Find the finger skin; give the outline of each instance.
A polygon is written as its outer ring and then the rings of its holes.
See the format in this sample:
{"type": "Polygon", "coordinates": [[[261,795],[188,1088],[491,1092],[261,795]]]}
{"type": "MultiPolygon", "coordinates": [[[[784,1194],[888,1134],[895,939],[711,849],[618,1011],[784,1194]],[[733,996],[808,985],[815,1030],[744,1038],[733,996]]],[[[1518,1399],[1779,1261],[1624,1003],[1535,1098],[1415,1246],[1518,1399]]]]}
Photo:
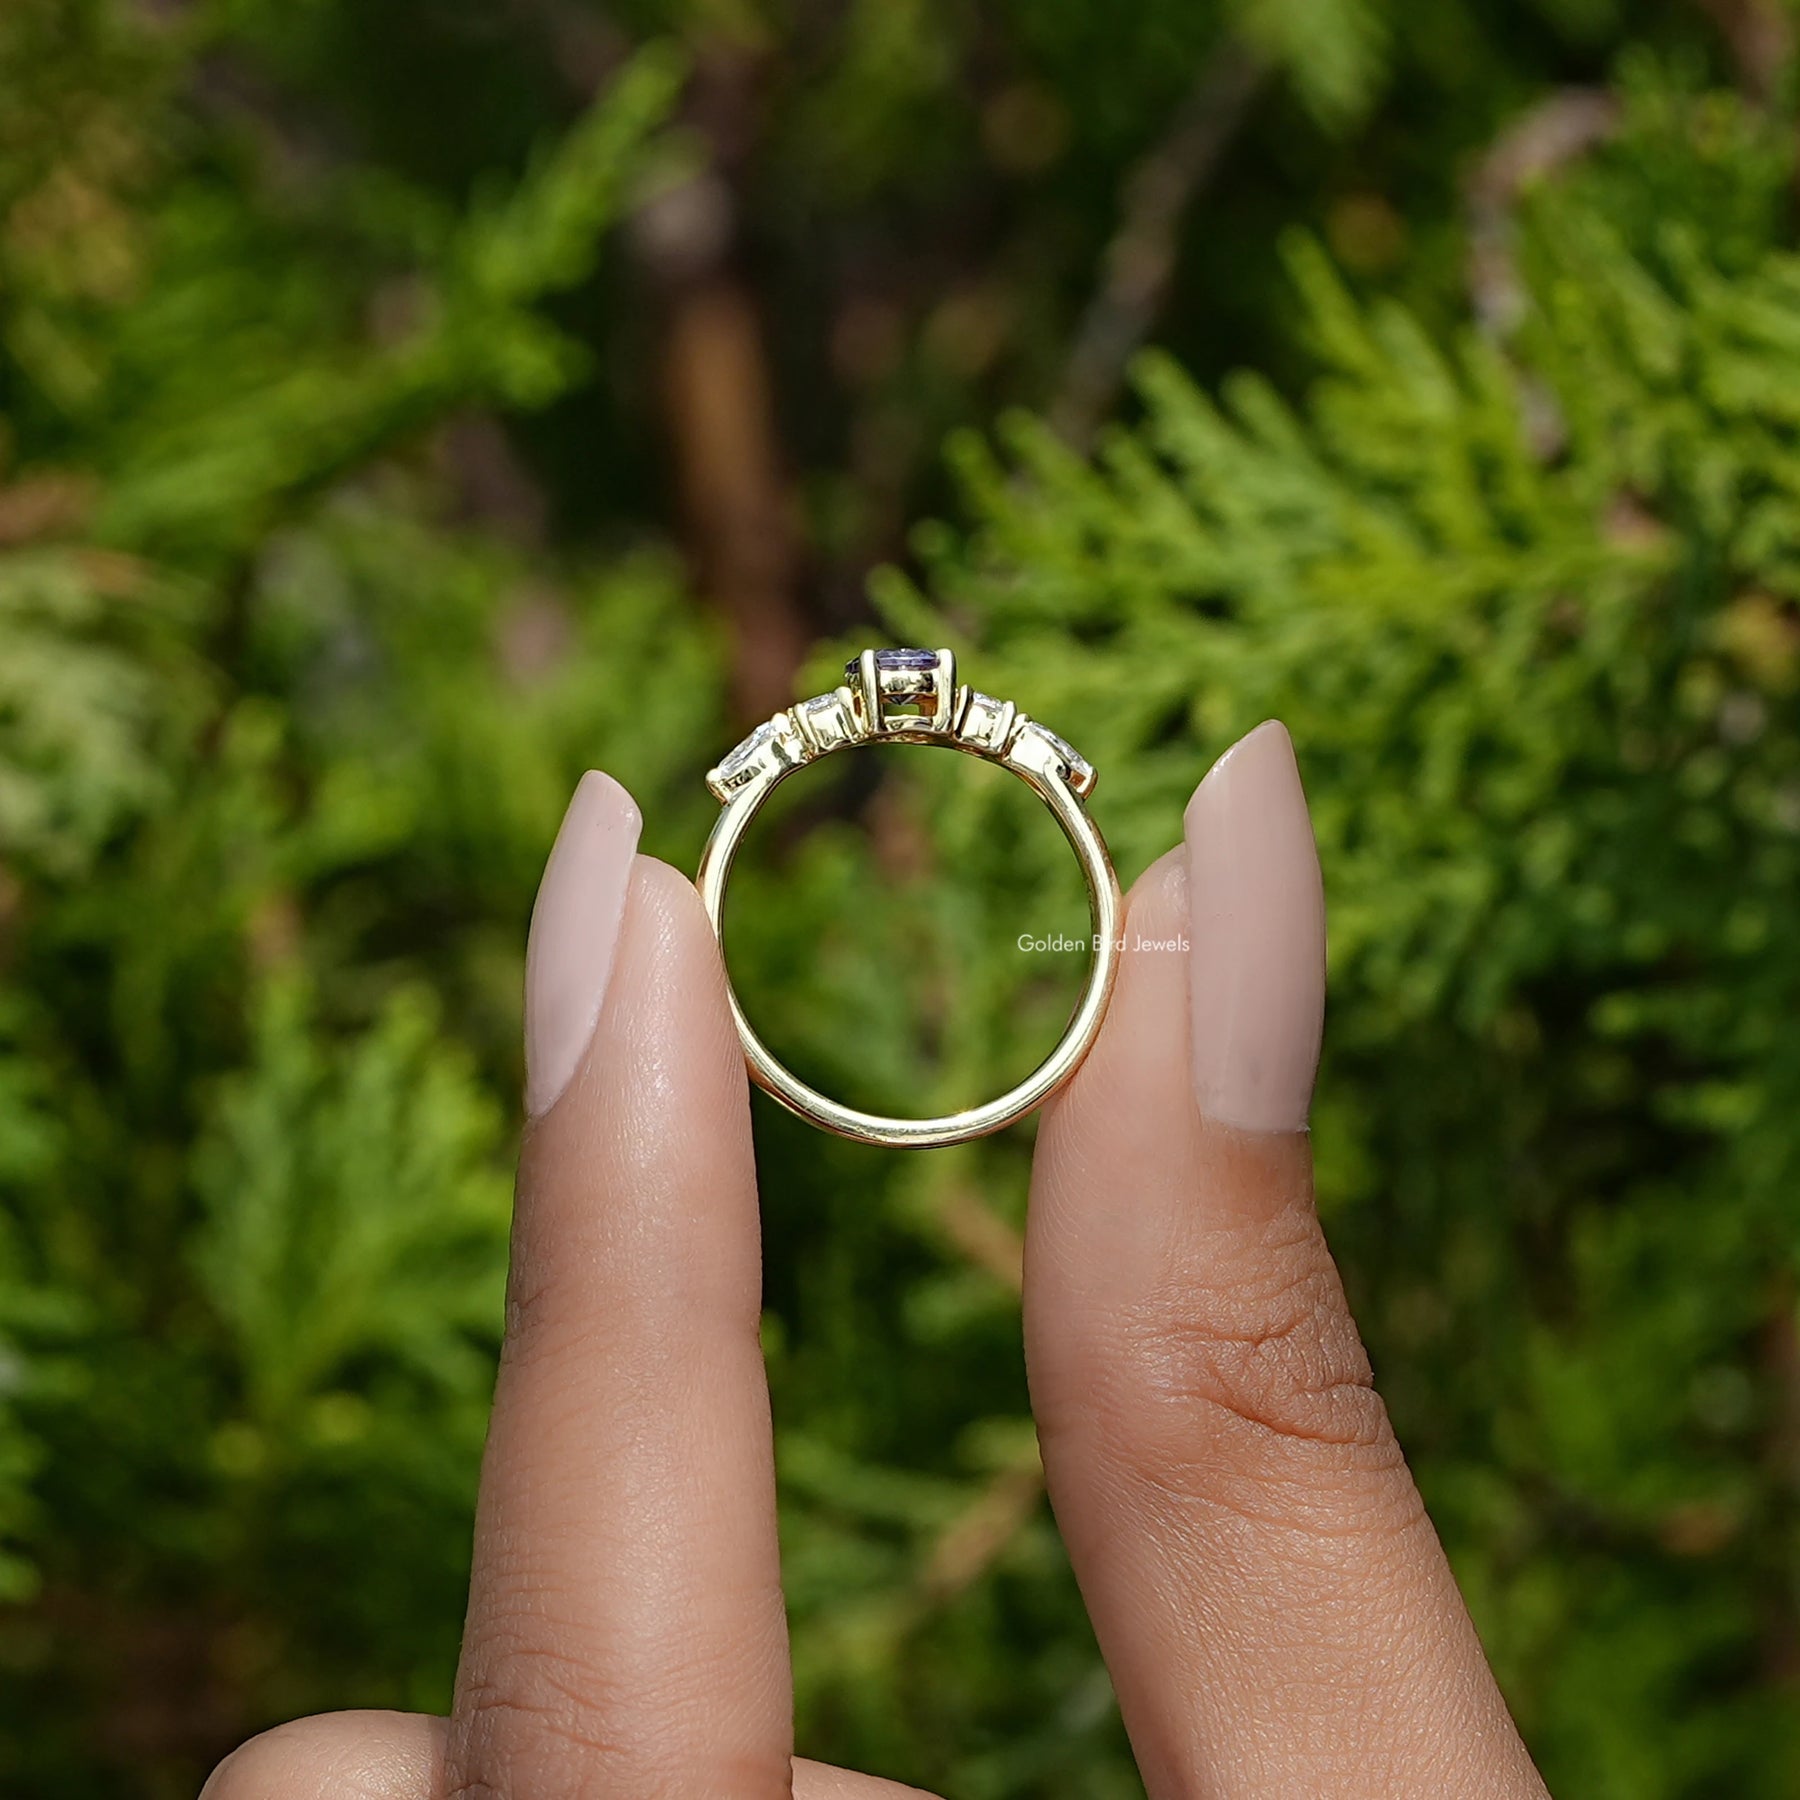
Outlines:
{"type": "MultiPolygon", "coordinates": [[[[201,1800],[449,1800],[444,1758],[449,1722],[440,1718],[392,1712],[347,1712],[304,1719],[274,1728],[247,1742],[220,1764],[203,1791],[201,1800]]],[[[792,1771],[795,1800],[932,1800],[919,1789],[797,1758],[792,1771]]]]}
{"type": "Polygon", "coordinates": [[[445,1800],[443,1757],[448,1723],[442,1719],[398,1712],[362,1711],[305,1718],[273,1728],[246,1742],[218,1766],[202,1791],[201,1800],[445,1800]]]}
{"type": "Polygon", "coordinates": [[[1251,1132],[1202,1117],[1189,1068],[1189,987],[1157,945],[1187,931],[1186,871],[1179,851],[1153,866],[1130,896],[1120,984],[1094,1052],[1045,1118],[1034,1167],[1025,1279],[1026,1350],[1049,1487],[1152,1800],[1323,1800],[1505,1800],[1544,1792],[1507,1714],[1378,1396],[1312,1203],[1310,1146],[1304,1132],[1251,1132]]]}
{"type": "Polygon", "coordinates": [[[797,1758],[793,1765],[794,1800],[933,1800],[925,1791],[896,1782],[797,1758]]]}
{"type": "Polygon", "coordinates": [[[791,1688],[777,1554],[771,1429],[760,1344],[760,1239],[745,1076],[712,933],[691,884],[664,864],[638,857],[596,1035],[570,1084],[526,1134],[515,1218],[507,1331],[481,1485],[470,1602],[447,1753],[449,1792],[461,1800],[573,1800],[577,1796],[758,1800],[790,1792],[791,1688]]]}

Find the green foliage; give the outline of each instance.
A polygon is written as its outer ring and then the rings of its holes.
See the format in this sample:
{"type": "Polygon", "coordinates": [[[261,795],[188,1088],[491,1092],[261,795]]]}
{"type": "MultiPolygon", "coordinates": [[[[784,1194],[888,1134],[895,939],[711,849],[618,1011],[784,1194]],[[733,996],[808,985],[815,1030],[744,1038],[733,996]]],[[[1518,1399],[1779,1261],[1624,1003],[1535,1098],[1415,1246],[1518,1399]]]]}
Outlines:
{"type": "Polygon", "coordinates": [[[482,1439],[495,1326],[500,1313],[509,1202],[500,1108],[478,1088],[461,1047],[440,1044],[435,1006],[417,991],[399,990],[364,1034],[341,1046],[314,1028],[303,992],[278,980],[260,1000],[248,1068],[224,1080],[200,1123],[191,1166],[199,1214],[190,1241],[196,1295],[218,1323],[213,1374],[227,1405],[193,1424],[212,1483],[217,1535],[207,1574],[223,1559],[233,1592],[261,1596],[304,1622],[313,1654],[356,1665],[372,1689],[405,1699],[441,1686],[454,1641],[441,1633],[430,1675],[410,1669],[409,1594],[453,1595],[464,1557],[462,1522],[473,1499],[470,1475],[482,1439]],[[381,1554],[364,1570],[371,1532],[389,1520],[381,1554]],[[306,1599],[326,1577],[322,1600],[306,1599]]]}
{"type": "MultiPolygon", "coordinates": [[[[31,548],[0,556],[0,631],[7,649],[0,671],[0,837],[12,857],[65,877],[82,869],[119,823],[167,794],[157,761],[167,700],[159,694],[154,641],[160,621],[144,622],[127,603],[140,599],[134,572],[55,548],[31,548]]],[[[150,605],[167,608],[173,597],[155,596],[150,605]]],[[[161,678],[175,683],[178,674],[165,666],[161,678]]]]}
{"type": "Polygon", "coordinates": [[[264,1000],[249,1070],[228,1082],[195,1150],[195,1182],[202,1215],[193,1243],[200,1288],[225,1328],[239,1369],[246,1417],[278,1429],[315,1393],[332,1390],[350,1367],[371,1358],[392,1365],[430,1392],[468,1393],[470,1335],[490,1329],[499,1303],[498,1274],[507,1203],[492,1177],[500,1121],[464,1070],[431,1047],[437,1021],[419,995],[400,992],[332,1074],[297,994],[276,987],[264,1000]],[[384,1197],[379,1210],[365,1204],[371,1193],[384,1197]]]}
{"type": "MultiPolygon", "coordinates": [[[[1796,1632],[1795,1409],[1800,958],[1783,927],[1800,872],[1800,261],[1791,250],[1792,115],[1720,90],[1695,14],[1549,1],[1506,26],[1444,0],[1212,6],[849,6],[788,43],[756,6],[617,8],[597,103],[545,100],[543,57],[422,8],[231,3],[145,13],[99,0],[20,0],[0,21],[0,496],[0,1789],[27,1794],[180,1796],[245,1731],[314,1707],[445,1704],[500,1302],[524,927],[543,854],[580,768],[607,766],[644,804],[648,848],[690,867],[711,810],[697,778],[730,738],[722,634],[699,602],[650,465],[644,273],[618,274],[609,227],[695,170],[741,64],[767,83],[723,162],[768,311],[818,587],[816,679],[866,636],[837,600],[929,484],[940,428],[1027,404],[951,445],[961,527],[929,526],[871,592],[896,641],[949,642],[1104,767],[1096,808],[1128,877],[1166,848],[1207,759],[1264,715],[1289,721],[1312,794],[1331,903],[1333,1007],[1316,1125],[1323,1203],[1382,1382],[1505,1684],[1556,1791],[1643,1800],[1791,1793],[1800,1764],[1787,1646],[1796,1632]],[[1165,350],[1140,359],[1128,420],[1083,457],[1040,424],[1115,221],[1119,184],[1230,42],[1267,64],[1245,145],[1172,274],[1165,350]],[[1618,51],[1607,140],[1533,179],[1499,223],[1501,300],[1467,304],[1455,167],[1547,90],[1618,51]],[[687,44],[620,56],[626,31],[687,44]],[[1226,347],[1260,371],[1212,379],[1226,347]]],[[[825,1140],[769,1108],[758,1113],[783,1524],[804,1748],[974,1800],[1137,1792],[1107,1683],[1040,1494],[1017,1341],[1023,1138],[896,1158],[825,1140]]],[[[1054,1036],[1080,967],[1016,942],[1082,926],[1081,892],[1057,833],[1016,783],[925,755],[794,782],[733,887],[732,962],[758,1022],[815,1079],[875,1106],[943,1108],[994,1091],[1054,1036]],[[875,1034],[853,1008],[880,957],[935,969],[875,1034]]]]}

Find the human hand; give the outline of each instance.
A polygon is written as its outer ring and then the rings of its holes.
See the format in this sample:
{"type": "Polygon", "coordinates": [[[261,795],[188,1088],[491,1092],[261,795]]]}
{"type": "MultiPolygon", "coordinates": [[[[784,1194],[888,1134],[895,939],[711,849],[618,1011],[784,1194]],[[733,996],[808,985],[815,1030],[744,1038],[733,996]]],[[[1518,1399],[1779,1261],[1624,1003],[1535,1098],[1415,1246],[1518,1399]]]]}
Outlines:
{"type": "MultiPolygon", "coordinates": [[[[1027,1358],[1049,1489],[1151,1797],[1223,1800],[1512,1800],[1545,1792],[1510,1721],[1379,1399],[1314,1209],[1305,1128],[1323,1001],[1323,909],[1311,831],[1287,733],[1265,724],[1223,757],[1188,807],[1185,838],[1133,888],[1119,985],[1100,1038],[1076,1079],[1046,1109],[1034,1162],[1024,1292],[1027,1358]]],[[[795,1758],[768,1399],[760,1350],[759,1225],[745,1075],[714,940],[692,886],[667,866],[636,855],[637,811],[615,782],[590,774],[571,806],[540,893],[527,972],[530,1124],[521,1156],[506,1337],[482,1479],[468,1620],[451,1718],[356,1712],[303,1720],[254,1738],[215,1771],[204,1800],[665,1800],[896,1800],[913,1789],[795,1758]]]]}

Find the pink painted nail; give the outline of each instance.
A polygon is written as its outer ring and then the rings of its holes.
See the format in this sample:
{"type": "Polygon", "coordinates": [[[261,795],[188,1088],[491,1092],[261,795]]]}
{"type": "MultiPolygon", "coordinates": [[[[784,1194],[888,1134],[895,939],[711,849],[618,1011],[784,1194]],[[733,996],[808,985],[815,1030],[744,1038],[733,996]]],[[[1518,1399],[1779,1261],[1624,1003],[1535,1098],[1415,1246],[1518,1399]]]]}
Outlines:
{"type": "Polygon", "coordinates": [[[534,1119],[550,1109],[571,1081],[593,1036],[607,988],[642,820],[636,805],[622,786],[606,774],[590,770],[580,781],[563,820],[538,891],[528,937],[525,994],[526,1108],[534,1119]]]}
{"type": "Polygon", "coordinates": [[[1206,1116],[1249,1131],[1292,1131],[1306,1126],[1321,1041],[1325,987],[1325,927],[1322,879],[1305,797],[1290,737],[1283,724],[1269,720],[1224,753],[1201,783],[1185,811],[1185,836],[1189,871],[1192,1070],[1198,1104],[1206,1116]]]}

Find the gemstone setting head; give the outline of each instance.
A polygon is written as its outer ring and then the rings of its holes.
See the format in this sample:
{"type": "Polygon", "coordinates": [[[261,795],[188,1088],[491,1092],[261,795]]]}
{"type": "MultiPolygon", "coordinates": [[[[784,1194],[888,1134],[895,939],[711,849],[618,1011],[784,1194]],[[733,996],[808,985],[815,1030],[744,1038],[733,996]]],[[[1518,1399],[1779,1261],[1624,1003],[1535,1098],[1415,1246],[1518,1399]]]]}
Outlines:
{"type": "MultiPolygon", "coordinates": [[[[874,655],[877,672],[887,674],[928,674],[937,667],[937,653],[931,650],[911,647],[876,649],[874,655]]],[[[853,660],[845,664],[846,677],[856,678],[859,668],[859,660],[853,660]]]]}
{"type": "Polygon", "coordinates": [[[918,647],[869,648],[845,668],[858,720],[870,736],[897,737],[917,741],[941,735],[950,730],[957,693],[954,654],[947,649],[935,650],[918,647]]]}

